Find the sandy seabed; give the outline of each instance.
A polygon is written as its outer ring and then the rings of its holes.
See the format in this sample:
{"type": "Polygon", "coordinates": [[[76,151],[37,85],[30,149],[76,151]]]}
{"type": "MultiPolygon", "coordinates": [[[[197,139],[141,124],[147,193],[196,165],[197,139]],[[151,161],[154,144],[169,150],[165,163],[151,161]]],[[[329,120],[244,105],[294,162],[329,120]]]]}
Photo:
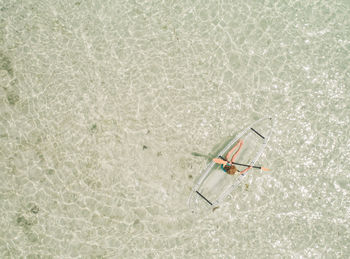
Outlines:
{"type": "Polygon", "coordinates": [[[348,1],[150,1],[30,1],[0,1],[0,212],[0,258],[348,258],[350,254],[350,177],[349,173],[350,119],[350,6],[348,1]],[[271,116],[276,120],[274,134],[259,163],[274,170],[270,172],[251,172],[215,213],[210,210],[194,214],[187,208],[187,200],[194,182],[217,148],[252,122],[266,116],[271,116]]]}

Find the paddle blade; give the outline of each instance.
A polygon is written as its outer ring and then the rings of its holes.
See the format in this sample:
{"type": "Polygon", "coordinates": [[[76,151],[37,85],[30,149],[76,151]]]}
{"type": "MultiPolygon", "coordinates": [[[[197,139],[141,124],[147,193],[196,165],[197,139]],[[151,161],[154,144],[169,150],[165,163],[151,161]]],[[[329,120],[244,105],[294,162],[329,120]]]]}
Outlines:
{"type": "Polygon", "coordinates": [[[261,167],[261,170],[266,171],[271,171],[271,170],[267,168],[261,167]]]}

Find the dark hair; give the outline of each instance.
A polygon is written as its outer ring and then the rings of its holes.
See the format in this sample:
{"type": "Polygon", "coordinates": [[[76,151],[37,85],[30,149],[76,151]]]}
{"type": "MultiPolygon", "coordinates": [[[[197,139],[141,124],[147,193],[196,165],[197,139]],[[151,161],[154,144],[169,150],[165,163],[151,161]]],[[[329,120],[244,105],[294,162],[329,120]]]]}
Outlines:
{"type": "Polygon", "coordinates": [[[233,175],[237,172],[237,168],[233,165],[226,165],[225,164],[224,169],[228,174],[233,175]]]}

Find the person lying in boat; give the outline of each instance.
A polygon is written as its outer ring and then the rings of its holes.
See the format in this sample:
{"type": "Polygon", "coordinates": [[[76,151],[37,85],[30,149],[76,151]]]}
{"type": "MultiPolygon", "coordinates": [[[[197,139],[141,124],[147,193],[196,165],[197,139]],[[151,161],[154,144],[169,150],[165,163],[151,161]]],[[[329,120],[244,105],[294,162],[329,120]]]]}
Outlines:
{"type": "MultiPolygon", "coordinates": [[[[220,164],[221,164],[221,168],[227,173],[231,175],[233,175],[238,171],[236,167],[235,167],[233,163],[234,163],[235,159],[240,151],[243,145],[243,141],[241,140],[239,140],[237,144],[228,152],[225,160],[223,157],[215,158],[213,160],[215,163],[220,164]],[[238,146],[238,148],[234,154],[233,155],[234,150],[237,148],[238,146]],[[231,160],[230,158],[233,153],[231,160]]],[[[240,172],[240,174],[244,174],[245,173],[253,167],[251,166],[247,167],[247,168],[240,172]]]]}

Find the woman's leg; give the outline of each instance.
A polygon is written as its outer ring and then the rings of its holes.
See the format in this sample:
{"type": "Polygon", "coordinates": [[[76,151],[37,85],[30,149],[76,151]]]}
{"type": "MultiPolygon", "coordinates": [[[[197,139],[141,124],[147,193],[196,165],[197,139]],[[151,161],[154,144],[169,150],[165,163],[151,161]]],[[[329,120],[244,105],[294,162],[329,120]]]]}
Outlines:
{"type": "Polygon", "coordinates": [[[244,142],[240,140],[239,143],[239,148],[238,149],[233,156],[231,160],[231,164],[232,163],[236,160],[235,159],[237,156],[242,147],[243,143],[244,142]]]}
{"type": "Polygon", "coordinates": [[[238,152],[241,147],[241,146],[243,142],[242,140],[239,140],[237,144],[227,153],[226,158],[227,161],[230,161],[230,158],[232,154],[237,147],[239,144],[240,146],[240,147],[236,152],[234,156],[237,155],[238,152]]]}

